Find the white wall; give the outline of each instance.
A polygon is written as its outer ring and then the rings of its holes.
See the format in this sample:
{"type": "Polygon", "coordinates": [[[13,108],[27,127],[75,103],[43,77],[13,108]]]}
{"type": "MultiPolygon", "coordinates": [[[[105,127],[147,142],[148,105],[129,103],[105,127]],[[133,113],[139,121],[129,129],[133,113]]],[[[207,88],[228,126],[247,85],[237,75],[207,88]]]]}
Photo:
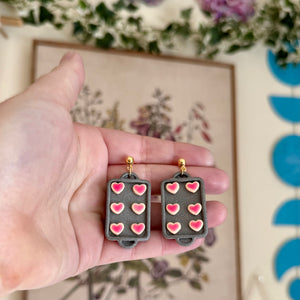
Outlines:
{"type": "MultiPolygon", "coordinates": [[[[264,298],[255,290],[248,300],[258,300],[262,299],[283,300],[288,299],[286,292],[287,281],[296,275],[291,272],[278,284],[273,274],[273,258],[276,250],[284,240],[291,236],[295,236],[295,228],[278,228],[271,225],[274,212],[278,206],[283,200],[293,196],[293,190],[280,182],[274,173],[270,162],[272,147],[281,136],[291,133],[292,129],[291,125],[279,119],[273,112],[268,102],[268,96],[273,93],[290,95],[290,89],[277,81],[269,72],[266,62],[266,49],[262,47],[257,47],[250,51],[232,56],[222,56],[218,60],[225,62],[233,63],[236,67],[238,158],[240,219],[242,275],[243,291],[247,288],[250,278],[255,274],[260,274],[265,278],[263,286],[269,298],[264,298]]],[[[30,83],[32,48],[32,39],[46,39],[60,41],[76,41],[66,32],[54,31],[49,25],[39,28],[35,28],[27,26],[20,28],[5,28],[10,37],[8,41],[0,37],[0,101],[5,99],[24,89],[30,83]]],[[[157,19],[151,18],[160,24],[162,17],[161,11],[157,19]]],[[[169,6],[164,6],[169,11],[173,9],[169,6]]],[[[296,131],[300,134],[299,125],[296,131]]]]}

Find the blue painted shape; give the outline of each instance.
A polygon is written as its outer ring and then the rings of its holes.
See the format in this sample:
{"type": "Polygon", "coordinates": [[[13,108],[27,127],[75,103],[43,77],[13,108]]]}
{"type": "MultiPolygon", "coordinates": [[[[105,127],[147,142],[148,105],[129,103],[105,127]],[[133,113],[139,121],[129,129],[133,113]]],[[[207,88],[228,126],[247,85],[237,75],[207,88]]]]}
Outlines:
{"type": "Polygon", "coordinates": [[[277,210],[274,216],[273,223],[273,224],[277,225],[286,226],[300,226],[300,199],[294,198],[296,199],[292,199],[288,200],[281,205],[277,210]]]}
{"type": "Polygon", "coordinates": [[[300,122],[300,98],[293,97],[277,96],[270,96],[270,102],[271,106],[276,113],[282,118],[287,121],[292,123],[296,123],[300,122]]]}
{"type": "Polygon", "coordinates": [[[276,256],[275,257],[275,274],[277,279],[280,280],[285,273],[291,268],[300,266],[300,238],[296,238],[289,241],[284,244],[283,245],[277,252],[276,256]]]}
{"type": "Polygon", "coordinates": [[[300,85],[300,64],[295,64],[290,63],[284,68],[285,67],[280,67],[276,62],[275,55],[269,49],[267,58],[269,66],[269,67],[273,74],[277,79],[285,84],[292,86],[295,86],[300,85]]]}
{"type": "Polygon", "coordinates": [[[296,135],[288,135],[279,140],[275,146],[273,150],[272,156],[272,160],[273,166],[277,174],[282,181],[289,185],[296,187],[300,187],[300,136],[296,135]]]}
{"type": "Polygon", "coordinates": [[[300,280],[299,278],[294,280],[290,283],[289,288],[289,293],[290,297],[294,300],[300,300],[300,280]]]}

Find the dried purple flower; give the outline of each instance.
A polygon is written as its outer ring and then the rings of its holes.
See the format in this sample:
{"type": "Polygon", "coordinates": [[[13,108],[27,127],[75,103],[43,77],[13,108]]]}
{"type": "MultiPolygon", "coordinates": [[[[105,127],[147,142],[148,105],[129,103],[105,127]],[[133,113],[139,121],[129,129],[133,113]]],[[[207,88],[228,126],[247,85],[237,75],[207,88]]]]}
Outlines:
{"type": "Polygon", "coordinates": [[[255,1],[253,0],[197,0],[202,9],[207,12],[212,13],[214,16],[216,21],[223,17],[236,18],[245,22],[252,16],[253,16],[255,11],[254,9],[255,1]]]}
{"type": "Polygon", "coordinates": [[[155,263],[154,263],[153,267],[151,271],[151,274],[154,279],[159,279],[163,277],[166,273],[168,269],[169,264],[168,261],[164,260],[162,260],[155,263]]]}
{"type": "Polygon", "coordinates": [[[209,228],[208,231],[208,233],[206,237],[205,238],[205,244],[210,247],[211,246],[215,243],[216,239],[215,231],[214,228],[209,228]]]}

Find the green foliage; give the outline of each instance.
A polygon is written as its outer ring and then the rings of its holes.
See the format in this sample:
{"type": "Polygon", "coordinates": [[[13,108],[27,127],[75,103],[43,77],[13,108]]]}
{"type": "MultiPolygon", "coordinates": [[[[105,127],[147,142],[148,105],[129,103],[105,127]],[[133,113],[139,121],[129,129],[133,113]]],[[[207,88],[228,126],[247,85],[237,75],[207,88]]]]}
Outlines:
{"type": "Polygon", "coordinates": [[[119,11],[123,10],[131,12],[134,12],[138,10],[138,7],[132,3],[125,0],[118,0],[117,2],[113,3],[112,8],[113,6],[114,11],[118,12],[119,11]]]}
{"type": "Polygon", "coordinates": [[[128,11],[133,12],[137,11],[138,9],[138,7],[132,3],[129,3],[126,8],[128,11]]]}
{"type": "Polygon", "coordinates": [[[202,289],[200,282],[197,280],[190,280],[189,282],[191,287],[195,289],[200,290],[202,289]]]}
{"type": "Polygon", "coordinates": [[[112,263],[114,264],[110,264],[108,268],[108,270],[113,271],[117,270],[118,269],[120,264],[118,263],[112,263]]]}
{"type": "Polygon", "coordinates": [[[112,26],[114,26],[115,25],[117,20],[116,15],[116,13],[112,10],[109,9],[104,2],[101,2],[96,6],[95,11],[96,13],[100,19],[100,20],[104,21],[107,25],[112,26]]]}
{"type": "Polygon", "coordinates": [[[124,268],[128,270],[132,270],[142,272],[148,273],[150,272],[148,266],[141,260],[139,261],[129,261],[122,263],[124,264],[124,268]]]}
{"type": "Polygon", "coordinates": [[[181,11],[181,18],[182,18],[187,22],[190,20],[192,12],[193,9],[191,8],[187,8],[189,9],[185,9],[181,11]]]}
{"type": "Polygon", "coordinates": [[[148,44],[148,49],[147,49],[149,53],[156,54],[160,54],[161,52],[160,47],[159,49],[158,41],[154,40],[155,41],[150,41],[148,44]]]}
{"type": "Polygon", "coordinates": [[[103,286],[95,293],[94,297],[95,295],[95,299],[101,299],[101,298],[105,291],[105,287],[103,286]]]}
{"type": "Polygon", "coordinates": [[[209,32],[210,38],[209,42],[211,46],[212,45],[216,45],[219,44],[224,36],[224,34],[221,26],[216,25],[215,27],[210,28],[209,32]]]}
{"type": "Polygon", "coordinates": [[[163,278],[161,279],[157,279],[152,281],[152,285],[153,285],[158,288],[162,289],[166,289],[168,286],[168,285],[167,281],[163,278]]]}
{"type": "Polygon", "coordinates": [[[87,9],[89,6],[89,4],[84,0],[79,0],[78,3],[79,8],[83,9],[87,9]]]}
{"type": "Polygon", "coordinates": [[[123,33],[120,36],[121,42],[123,47],[130,50],[141,51],[145,51],[143,47],[140,43],[138,39],[133,35],[127,35],[123,33]]]}
{"type": "Polygon", "coordinates": [[[97,47],[106,49],[111,48],[114,42],[114,36],[112,34],[108,33],[106,33],[102,38],[98,38],[95,40],[95,44],[97,47]]]}
{"type": "Polygon", "coordinates": [[[131,277],[128,281],[128,286],[132,288],[137,287],[138,285],[138,280],[139,282],[138,276],[135,276],[131,277]]]}
{"type": "Polygon", "coordinates": [[[98,283],[106,282],[110,282],[114,279],[112,279],[111,271],[107,269],[103,270],[100,271],[102,272],[98,272],[93,275],[93,279],[95,283],[100,282],[98,283]]]}
{"type": "Polygon", "coordinates": [[[178,19],[173,20],[160,29],[152,29],[145,25],[142,16],[138,14],[141,3],[124,0],[116,0],[112,3],[100,1],[94,6],[87,0],[71,0],[64,2],[49,0],[33,0],[29,1],[21,0],[0,0],[0,2],[7,3],[27,14],[22,17],[26,24],[37,26],[46,23],[50,23],[57,29],[61,29],[70,22],[73,26],[72,34],[81,42],[85,43],[92,41],[96,47],[107,48],[115,47],[138,51],[145,51],[155,54],[160,54],[162,49],[178,47],[186,44],[194,45],[196,55],[212,60],[221,51],[230,54],[249,49],[260,42],[274,51],[278,64],[285,65],[289,62],[295,63],[300,62],[300,46],[294,42],[299,40],[300,24],[299,20],[300,10],[300,2],[287,0],[269,0],[257,6],[255,15],[246,22],[228,18],[216,22],[211,14],[203,11],[207,21],[199,24],[196,30],[192,20],[193,8],[189,7],[181,10],[178,19]]]}
{"type": "Polygon", "coordinates": [[[40,6],[39,15],[39,22],[42,24],[48,21],[48,22],[53,23],[54,17],[53,13],[52,13],[45,7],[44,6],[40,6]]]}
{"type": "Polygon", "coordinates": [[[116,292],[119,294],[125,294],[127,291],[128,290],[124,287],[120,287],[116,289],[118,290],[116,292]]]}
{"type": "Polygon", "coordinates": [[[173,277],[181,277],[182,275],[182,271],[179,269],[169,269],[166,274],[167,275],[173,277]]]}
{"type": "Polygon", "coordinates": [[[84,27],[81,23],[80,21],[77,21],[73,23],[73,35],[77,35],[83,33],[85,31],[84,27]]]}
{"type": "Polygon", "coordinates": [[[232,45],[227,49],[227,53],[231,54],[237,52],[241,49],[241,46],[239,45],[234,44],[232,45]]]}
{"type": "Polygon", "coordinates": [[[133,25],[136,27],[136,30],[141,31],[141,27],[142,17],[138,16],[140,17],[136,17],[130,16],[127,20],[128,24],[133,25]]]}
{"type": "Polygon", "coordinates": [[[198,275],[201,271],[201,266],[199,262],[195,262],[193,265],[194,272],[195,271],[198,275]]]}
{"type": "Polygon", "coordinates": [[[22,18],[23,22],[27,24],[34,25],[36,24],[34,13],[34,10],[32,9],[30,9],[27,15],[28,16],[26,16],[22,18]]]}

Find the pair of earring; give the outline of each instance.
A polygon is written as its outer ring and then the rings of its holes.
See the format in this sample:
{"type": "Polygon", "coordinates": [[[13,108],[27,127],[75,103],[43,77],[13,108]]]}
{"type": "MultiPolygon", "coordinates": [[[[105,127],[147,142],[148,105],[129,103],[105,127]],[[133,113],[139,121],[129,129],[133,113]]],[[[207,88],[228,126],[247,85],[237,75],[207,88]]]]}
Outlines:
{"type": "MultiPolygon", "coordinates": [[[[151,197],[151,186],[150,182],[140,179],[133,171],[134,158],[128,156],[126,160],[127,166],[127,172],[117,179],[113,179],[108,182],[107,191],[106,224],[105,233],[108,240],[116,241],[124,248],[133,248],[140,241],[147,241],[150,237],[151,197]]],[[[162,226],[162,230],[163,234],[166,239],[175,239],[180,245],[185,246],[191,245],[197,238],[202,238],[206,236],[208,232],[205,200],[204,183],[202,179],[198,177],[192,177],[186,172],[185,159],[179,159],[178,164],[180,171],[174,174],[173,178],[166,179],[161,184],[162,226]]]]}

